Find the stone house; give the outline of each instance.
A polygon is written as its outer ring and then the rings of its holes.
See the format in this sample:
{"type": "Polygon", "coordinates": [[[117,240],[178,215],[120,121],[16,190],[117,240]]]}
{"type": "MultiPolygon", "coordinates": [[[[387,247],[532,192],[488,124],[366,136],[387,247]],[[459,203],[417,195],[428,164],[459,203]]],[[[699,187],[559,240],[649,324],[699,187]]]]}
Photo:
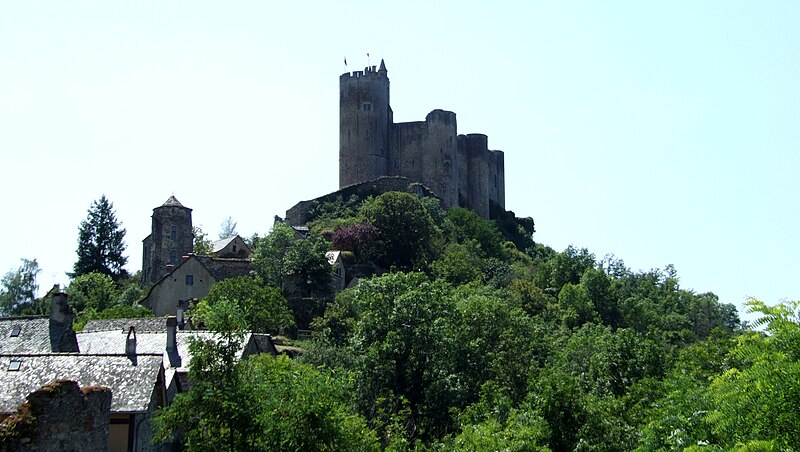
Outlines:
{"type": "Polygon", "coordinates": [[[240,236],[235,236],[213,242],[212,247],[212,255],[222,258],[250,258],[252,251],[240,236]]]}
{"type": "MultiPolygon", "coordinates": [[[[37,316],[0,318],[0,388],[0,418],[13,414],[28,395],[54,380],[70,379],[82,386],[105,387],[111,390],[110,421],[108,432],[108,451],[152,451],[167,450],[169,446],[153,446],[150,442],[152,435],[150,420],[155,410],[167,403],[162,354],[126,353],[124,349],[113,353],[80,353],[76,334],[72,329],[72,316],[64,293],[55,293],[53,298],[50,316],[37,316]]],[[[70,412],[64,412],[62,416],[71,416],[70,412]]]]}
{"type": "Polygon", "coordinates": [[[182,257],[181,261],[151,287],[146,297],[140,304],[151,309],[155,316],[177,315],[179,308],[185,310],[188,306],[189,299],[201,299],[207,295],[214,284],[225,279],[249,274],[252,269],[252,263],[249,259],[233,258],[223,258],[190,254],[182,257]]]}

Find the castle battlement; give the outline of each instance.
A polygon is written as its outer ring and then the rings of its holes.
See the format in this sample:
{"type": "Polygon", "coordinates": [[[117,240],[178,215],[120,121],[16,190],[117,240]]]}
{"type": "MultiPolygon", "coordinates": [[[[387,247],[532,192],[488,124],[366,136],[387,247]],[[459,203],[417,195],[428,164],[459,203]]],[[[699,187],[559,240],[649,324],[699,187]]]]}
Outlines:
{"type": "Polygon", "coordinates": [[[365,67],[363,71],[355,71],[343,73],[340,77],[340,79],[351,78],[369,77],[374,76],[379,76],[386,77],[385,65],[381,71],[376,65],[365,67]]]}
{"type": "Polygon", "coordinates": [[[456,113],[440,109],[432,110],[423,121],[395,123],[389,101],[389,78],[383,59],[379,68],[372,66],[340,76],[340,156],[339,160],[340,188],[386,176],[399,176],[424,185],[432,190],[446,208],[457,206],[469,208],[488,219],[491,203],[504,210],[504,157],[503,152],[488,150],[488,136],[481,134],[458,135],[456,113]]]}

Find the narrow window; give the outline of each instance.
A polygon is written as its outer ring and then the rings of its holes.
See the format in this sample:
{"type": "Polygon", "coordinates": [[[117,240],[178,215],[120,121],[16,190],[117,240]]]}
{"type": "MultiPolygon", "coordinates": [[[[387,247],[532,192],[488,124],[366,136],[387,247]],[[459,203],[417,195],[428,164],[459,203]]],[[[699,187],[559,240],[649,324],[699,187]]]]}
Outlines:
{"type": "Polygon", "coordinates": [[[21,367],[21,360],[17,359],[13,359],[9,362],[8,371],[19,371],[21,367]]]}
{"type": "Polygon", "coordinates": [[[234,253],[237,252],[237,245],[235,244],[233,244],[232,250],[234,253]]]}
{"type": "Polygon", "coordinates": [[[177,229],[176,225],[172,225],[171,227],[170,234],[170,238],[174,240],[178,239],[177,238],[177,229]]]}
{"type": "Polygon", "coordinates": [[[185,284],[190,286],[193,285],[193,275],[186,275],[185,278],[185,284]]]}
{"type": "Polygon", "coordinates": [[[174,265],[177,263],[177,254],[175,250],[171,250],[170,253],[169,258],[169,262],[174,265]]]}
{"type": "Polygon", "coordinates": [[[15,325],[12,329],[10,337],[18,337],[21,331],[21,325],[15,325]]]}
{"type": "Polygon", "coordinates": [[[372,106],[370,102],[364,102],[362,105],[362,110],[365,112],[371,112],[372,110],[372,106]]]}

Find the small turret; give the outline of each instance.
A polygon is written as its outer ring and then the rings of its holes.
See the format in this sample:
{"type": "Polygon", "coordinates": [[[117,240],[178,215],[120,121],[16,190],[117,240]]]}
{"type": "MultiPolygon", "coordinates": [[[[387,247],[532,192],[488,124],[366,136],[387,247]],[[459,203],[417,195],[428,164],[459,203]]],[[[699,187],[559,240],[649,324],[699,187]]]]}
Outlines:
{"type": "Polygon", "coordinates": [[[381,59],[380,68],[379,66],[378,73],[384,76],[388,76],[388,72],[387,70],[383,59],[381,59]]]}

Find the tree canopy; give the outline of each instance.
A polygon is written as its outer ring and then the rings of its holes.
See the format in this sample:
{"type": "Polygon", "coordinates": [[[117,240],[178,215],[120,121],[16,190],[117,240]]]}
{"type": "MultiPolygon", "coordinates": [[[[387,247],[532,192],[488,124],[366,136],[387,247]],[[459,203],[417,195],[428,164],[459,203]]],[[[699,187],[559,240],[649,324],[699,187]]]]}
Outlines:
{"type": "Polygon", "coordinates": [[[21,264],[16,270],[11,270],[4,275],[0,284],[0,315],[17,315],[25,313],[41,313],[36,311],[35,301],[36,299],[36,292],[39,286],[36,281],[38,275],[41,271],[36,259],[23,259],[21,264]]]}
{"type": "Polygon", "coordinates": [[[126,276],[127,272],[124,268],[128,258],[124,256],[125,248],[124,238],[126,232],[116,218],[112,203],[103,194],[100,199],[94,201],[88,211],[87,218],[80,223],[77,252],[78,258],[73,267],[73,277],[95,272],[111,276],[115,281],[126,276]]]}

